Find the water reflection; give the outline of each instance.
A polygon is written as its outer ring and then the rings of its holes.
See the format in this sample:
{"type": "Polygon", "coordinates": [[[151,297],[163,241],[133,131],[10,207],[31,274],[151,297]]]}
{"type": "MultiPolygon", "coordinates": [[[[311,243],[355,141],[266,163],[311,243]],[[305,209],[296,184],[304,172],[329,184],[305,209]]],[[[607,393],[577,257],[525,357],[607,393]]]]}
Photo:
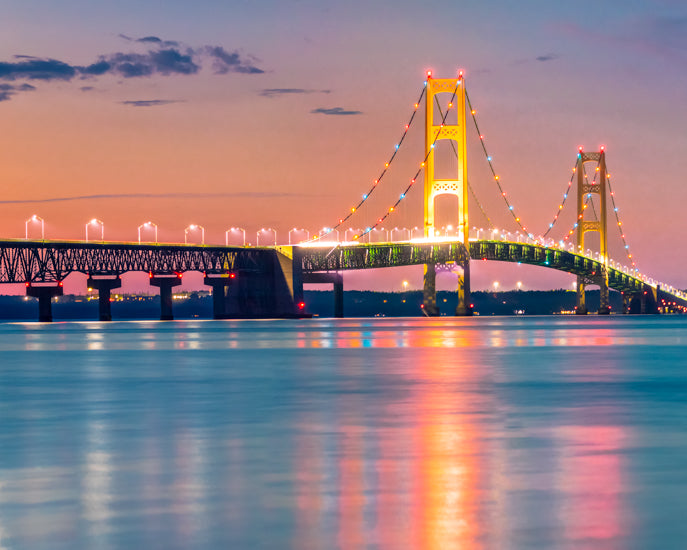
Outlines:
{"type": "Polygon", "coordinates": [[[671,507],[652,514],[652,530],[637,521],[645,502],[653,506],[671,495],[687,449],[685,438],[659,437],[673,427],[656,414],[668,400],[674,422],[687,417],[687,405],[678,393],[687,380],[675,361],[687,351],[679,345],[685,321],[670,324],[549,322],[518,320],[507,322],[412,320],[278,323],[116,323],[24,331],[15,325],[0,326],[0,376],[0,548],[42,548],[59,539],[69,548],[330,548],[596,548],[678,547],[684,538],[671,507]],[[641,482],[641,472],[652,471],[652,485],[641,482]],[[673,342],[660,350],[644,342],[673,342]],[[27,343],[37,345],[28,355],[27,343]]]}

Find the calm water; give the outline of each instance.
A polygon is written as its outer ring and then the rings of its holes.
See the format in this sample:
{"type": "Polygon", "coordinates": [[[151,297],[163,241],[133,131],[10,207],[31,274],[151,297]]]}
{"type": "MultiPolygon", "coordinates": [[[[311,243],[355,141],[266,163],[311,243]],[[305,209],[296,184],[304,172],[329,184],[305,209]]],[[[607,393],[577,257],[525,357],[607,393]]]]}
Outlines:
{"type": "Polygon", "coordinates": [[[221,548],[548,549],[679,549],[687,545],[687,318],[670,317],[406,319],[275,321],[220,321],[0,324],[0,549],[217,549],[221,548]]]}

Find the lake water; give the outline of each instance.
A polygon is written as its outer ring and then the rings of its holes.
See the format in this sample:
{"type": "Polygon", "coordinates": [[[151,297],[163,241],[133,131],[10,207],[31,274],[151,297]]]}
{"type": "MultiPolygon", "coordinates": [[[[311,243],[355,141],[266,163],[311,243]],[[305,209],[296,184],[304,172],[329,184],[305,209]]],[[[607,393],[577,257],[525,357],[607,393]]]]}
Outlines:
{"type": "Polygon", "coordinates": [[[390,549],[679,549],[687,541],[687,317],[611,317],[368,319],[277,321],[212,321],[0,324],[0,549],[281,549],[377,548],[390,549]]]}

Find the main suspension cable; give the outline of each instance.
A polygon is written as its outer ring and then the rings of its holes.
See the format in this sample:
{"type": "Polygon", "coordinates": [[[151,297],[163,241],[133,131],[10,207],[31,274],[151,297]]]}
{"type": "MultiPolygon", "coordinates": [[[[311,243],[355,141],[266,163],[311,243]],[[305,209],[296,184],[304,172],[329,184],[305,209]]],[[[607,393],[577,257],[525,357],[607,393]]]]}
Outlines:
{"type": "MultiPolygon", "coordinates": [[[[369,233],[380,225],[387,218],[391,215],[399,204],[405,199],[407,194],[416,181],[422,171],[425,167],[427,161],[435,146],[440,134],[440,130],[436,134],[423,160],[413,178],[403,192],[392,206],[372,225],[368,227],[359,234],[355,235],[352,239],[357,240],[369,233]]],[[[447,110],[442,118],[440,128],[443,128],[450,109],[452,108],[457,92],[459,86],[465,83],[461,72],[449,102],[447,110]]]]}
{"type": "Polygon", "coordinates": [[[317,240],[323,236],[325,236],[336,230],[355,214],[358,210],[368,199],[373,193],[388,171],[406,137],[415,117],[423,97],[426,92],[427,82],[425,82],[417,101],[415,102],[413,111],[407,123],[399,140],[394,146],[394,150],[391,156],[385,164],[379,176],[373,180],[372,186],[363,194],[361,199],[357,204],[350,208],[348,214],[344,217],[339,219],[337,223],[330,228],[321,236],[316,236],[306,242],[311,242],[317,240]]]}

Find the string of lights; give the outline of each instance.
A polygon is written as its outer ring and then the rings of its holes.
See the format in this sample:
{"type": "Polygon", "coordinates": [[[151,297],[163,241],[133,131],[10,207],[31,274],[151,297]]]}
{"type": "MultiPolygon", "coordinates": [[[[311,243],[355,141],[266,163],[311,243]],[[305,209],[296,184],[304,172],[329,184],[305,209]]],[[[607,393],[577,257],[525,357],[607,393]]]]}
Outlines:
{"type": "MultiPolygon", "coordinates": [[[[385,221],[395,210],[400,203],[405,199],[407,194],[414,184],[424,168],[429,157],[434,148],[441,132],[437,132],[425,156],[413,178],[411,178],[410,182],[393,205],[389,207],[385,213],[372,225],[368,227],[362,232],[353,237],[354,240],[358,240],[375,229],[385,221]]],[[[441,119],[441,123],[440,127],[443,128],[447,117],[455,99],[459,85],[464,84],[463,74],[461,70],[458,77],[457,82],[448,105],[447,110],[441,119]]],[[[428,72],[426,76],[431,77],[431,72],[428,72]]],[[[426,82],[425,87],[426,90],[426,82]]]]}
{"type": "Polygon", "coordinates": [[[414,105],[413,111],[408,121],[404,126],[403,132],[399,140],[394,146],[393,152],[389,159],[384,163],[384,167],[379,175],[373,182],[367,192],[363,194],[361,199],[357,204],[350,208],[346,216],[338,219],[338,222],[320,236],[316,236],[308,242],[317,240],[327,235],[336,230],[340,227],[356,213],[359,209],[371,196],[389,170],[391,165],[396,157],[400,148],[404,141],[414,120],[423,97],[426,92],[427,82],[425,81],[420,95],[414,105]]]}
{"type": "Polygon", "coordinates": [[[505,203],[514,220],[526,236],[534,240],[534,234],[530,233],[521,221],[521,219],[515,212],[514,205],[511,204],[500,182],[500,177],[496,172],[493,164],[492,157],[488,152],[485,142],[485,136],[481,133],[476,116],[476,111],[473,107],[466,89],[465,91],[466,99],[475,128],[479,136],[481,146],[484,153],[494,180],[505,203]]]}
{"type": "Polygon", "coordinates": [[[626,255],[628,259],[631,263],[633,269],[637,274],[638,270],[635,261],[631,253],[628,245],[626,239],[622,226],[623,226],[622,222],[620,218],[619,211],[615,201],[615,194],[612,188],[610,174],[606,174],[607,181],[609,188],[610,195],[613,208],[617,224],[626,255]]]}
{"type": "MultiPolygon", "coordinates": [[[[577,218],[572,227],[564,237],[564,240],[567,241],[573,234],[575,230],[578,226],[580,221],[583,219],[584,213],[579,213],[577,218]]],[[[583,206],[583,211],[587,209],[590,204],[591,204],[594,214],[595,219],[598,219],[594,205],[592,200],[592,196],[589,192],[586,197],[585,203],[583,206]]],[[[597,164],[594,177],[591,184],[595,184],[597,175],[599,172],[599,162],[597,164]]],[[[586,172],[586,168],[584,164],[582,164],[583,174],[583,178],[588,179],[588,176],[586,172]]],[[[581,154],[578,153],[578,160],[581,154]]],[[[580,151],[582,150],[580,147],[580,151]]]]}
{"type": "MultiPolygon", "coordinates": [[[[556,212],[551,223],[550,222],[548,228],[543,235],[544,238],[550,233],[556,224],[559,218],[559,216],[566,202],[570,192],[570,190],[574,180],[577,168],[573,166],[571,178],[568,183],[567,188],[563,196],[562,200],[559,204],[556,212]]],[[[579,158],[579,152],[578,155],[579,158]]]]}

